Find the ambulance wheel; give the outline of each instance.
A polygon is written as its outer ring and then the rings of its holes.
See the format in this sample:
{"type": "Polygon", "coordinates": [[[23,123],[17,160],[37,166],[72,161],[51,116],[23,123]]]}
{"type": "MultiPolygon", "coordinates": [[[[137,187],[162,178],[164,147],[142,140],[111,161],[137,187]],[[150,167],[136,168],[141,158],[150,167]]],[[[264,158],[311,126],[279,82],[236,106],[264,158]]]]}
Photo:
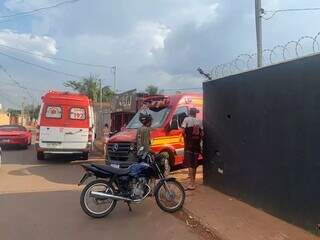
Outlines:
{"type": "Polygon", "coordinates": [[[82,152],[82,159],[84,160],[88,160],[89,156],[89,153],[88,152],[84,152],[83,154],[82,152]]]}
{"type": "Polygon", "coordinates": [[[43,152],[37,152],[37,160],[41,161],[45,159],[45,156],[43,152]]]}
{"type": "Polygon", "coordinates": [[[168,175],[174,167],[175,163],[175,159],[174,155],[171,151],[167,150],[164,151],[160,152],[162,154],[166,156],[169,162],[169,166],[168,164],[165,169],[168,175]]]}
{"type": "Polygon", "coordinates": [[[24,150],[28,149],[28,146],[30,145],[26,144],[24,145],[23,145],[20,147],[24,150]]]}

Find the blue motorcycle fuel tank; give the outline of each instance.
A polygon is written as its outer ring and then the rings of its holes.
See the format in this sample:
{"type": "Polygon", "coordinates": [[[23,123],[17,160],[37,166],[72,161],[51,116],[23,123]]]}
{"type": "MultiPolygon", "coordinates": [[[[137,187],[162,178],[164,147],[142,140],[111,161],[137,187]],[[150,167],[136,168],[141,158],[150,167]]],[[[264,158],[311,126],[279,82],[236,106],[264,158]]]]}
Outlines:
{"type": "Polygon", "coordinates": [[[132,164],[129,168],[130,172],[129,173],[130,176],[135,178],[142,177],[151,177],[149,176],[153,175],[153,170],[151,166],[148,164],[143,162],[141,163],[136,163],[132,164]]]}

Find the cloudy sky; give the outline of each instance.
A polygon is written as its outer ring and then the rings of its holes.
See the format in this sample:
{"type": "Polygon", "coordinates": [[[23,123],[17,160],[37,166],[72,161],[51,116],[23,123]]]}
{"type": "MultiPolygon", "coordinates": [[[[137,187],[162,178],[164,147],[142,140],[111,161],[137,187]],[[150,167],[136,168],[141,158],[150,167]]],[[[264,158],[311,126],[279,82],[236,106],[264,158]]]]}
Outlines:
{"type": "MultiPolygon", "coordinates": [[[[6,106],[19,105],[25,95],[28,102],[32,98],[22,90],[17,88],[13,80],[28,88],[34,98],[38,100],[44,89],[62,89],[64,81],[91,74],[99,74],[105,85],[113,85],[111,70],[107,68],[97,68],[72,64],[43,57],[44,56],[71,59],[75,61],[110,66],[117,65],[117,90],[122,91],[134,88],[142,90],[149,84],[154,84],[163,89],[200,88],[203,80],[195,70],[200,66],[209,71],[212,66],[229,61],[242,53],[254,53],[255,45],[254,0],[96,0],[81,0],[72,4],[68,4],[32,15],[9,18],[5,16],[57,4],[65,0],[0,0],[0,67],[0,103],[6,106]],[[38,64],[43,67],[70,74],[66,75],[47,71],[26,63],[38,64]],[[2,45],[14,47],[34,53],[31,55],[6,48],[2,45]]],[[[264,48],[269,48],[292,40],[296,40],[305,35],[315,36],[320,30],[317,24],[320,19],[320,11],[310,12],[282,13],[267,21],[263,21],[264,48]]],[[[268,10],[291,8],[320,7],[320,2],[316,0],[262,0],[263,9],[268,10]]]]}

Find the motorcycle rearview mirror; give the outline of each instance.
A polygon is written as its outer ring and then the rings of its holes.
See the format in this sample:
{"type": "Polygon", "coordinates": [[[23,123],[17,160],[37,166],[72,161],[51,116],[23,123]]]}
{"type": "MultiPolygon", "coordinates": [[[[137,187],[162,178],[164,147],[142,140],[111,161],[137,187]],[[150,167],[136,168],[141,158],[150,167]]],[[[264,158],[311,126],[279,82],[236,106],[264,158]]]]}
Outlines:
{"type": "Polygon", "coordinates": [[[138,156],[141,156],[144,152],[144,147],[142,147],[144,146],[140,147],[137,153],[138,156]]]}

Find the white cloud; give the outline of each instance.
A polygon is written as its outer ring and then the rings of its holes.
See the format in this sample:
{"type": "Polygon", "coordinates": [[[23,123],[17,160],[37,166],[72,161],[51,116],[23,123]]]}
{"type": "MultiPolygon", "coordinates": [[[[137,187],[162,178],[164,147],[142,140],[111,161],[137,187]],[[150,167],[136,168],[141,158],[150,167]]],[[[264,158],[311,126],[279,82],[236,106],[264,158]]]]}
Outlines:
{"type": "Polygon", "coordinates": [[[266,10],[274,10],[279,8],[280,4],[280,0],[265,0],[263,1],[262,2],[262,8],[264,8],[266,10]]]}
{"type": "Polygon", "coordinates": [[[35,54],[40,55],[38,56],[34,56],[42,60],[47,61],[47,59],[40,56],[51,56],[56,54],[57,53],[56,42],[53,38],[46,36],[40,36],[27,33],[18,33],[8,29],[7,29],[0,31],[0,44],[20,49],[29,51],[35,54]]]}
{"type": "Polygon", "coordinates": [[[118,64],[122,71],[131,70],[134,68],[139,68],[143,65],[153,63],[153,52],[156,50],[163,49],[165,44],[164,43],[171,30],[166,26],[157,22],[140,21],[132,31],[125,36],[111,36],[103,34],[84,34],[75,36],[72,40],[67,38],[65,42],[61,43],[65,49],[73,48],[73,57],[80,58],[85,54],[87,57],[87,61],[100,62],[111,65],[118,64]]]}
{"type": "MultiPolygon", "coordinates": [[[[196,69],[200,66],[208,70],[214,65],[230,61],[241,53],[252,53],[256,51],[254,0],[243,0],[239,1],[231,0],[159,0],[155,1],[145,0],[132,1],[124,0],[94,1],[86,0],[52,9],[36,15],[18,18],[7,24],[18,31],[6,30],[0,31],[0,44],[4,41],[11,46],[18,47],[42,54],[58,56],[84,62],[117,65],[118,87],[123,90],[133,87],[144,89],[147,84],[155,84],[163,88],[184,88],[201,86],[196,69]]],[[[269,21],[263,21],[263,42],[264,48],[272,48],[276,45],[299,39],[303,35],[315,35],[320,29],[316,29],[314,23],[319,20],[319,12],[280,13],[269,21]]],[[[66,77],[47,72],[8,60],[7,64],[17,77],[29,82],[33,81],[44,87],[48,88],[46,81],[54,87],[61,86],[66,77]]],[[[5,0],[5,5],[10,11],[2,10],[3,15],[26,11],[60,2],[60,0],[5,0]]],[[[82,66],[63,63],[57,61],[52,68],[80,75],[86,75],[92,73],[98,73],[104,79],[106,84],[112,85],[112,76],[109,70],[89,68],[82,66]]],[[[288,8],[313,7],[318,5],[319,0],[262,0],[262,7],[268,10],[288,8]]]]}
{"type": "Polygon", "coordinates": [[[163,49],[164,47],[164,42],[171,30],[166,26],[162,24],[155,22],[142,22],[138,23],[136,28],[132,35],[128,38],[125,42],[133,41],[136,45],[141,46],[148,55],[152,55],[152,51],[154,50],[163,49]]]}
{"type": "Polygon", "coordinates": [[[211,4],[206,3],[196,2],[194,0],[193,6],[188,5],[184,8],[182,8],[175,13],[175,16],[178,17],[185,22],[195,22],[197,26],[198,27],[199,27],[204,24],[208,23],[214,20],[217,15],[217,10],[219,6],[219,3],[209,3],[211,4]]]}

